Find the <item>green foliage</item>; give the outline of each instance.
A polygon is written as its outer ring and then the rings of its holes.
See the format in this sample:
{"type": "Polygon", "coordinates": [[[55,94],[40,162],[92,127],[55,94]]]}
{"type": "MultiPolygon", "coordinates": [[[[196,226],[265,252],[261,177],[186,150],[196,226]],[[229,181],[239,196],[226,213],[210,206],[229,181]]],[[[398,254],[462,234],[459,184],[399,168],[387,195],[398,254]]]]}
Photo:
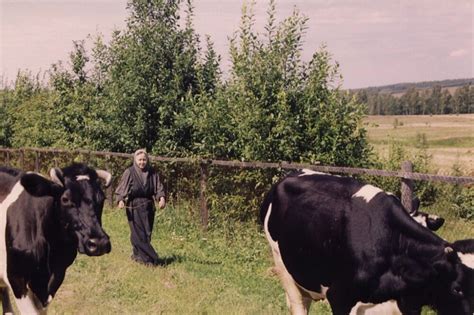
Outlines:
{"type": "Polygon", "coordinates": [[[129,152],[143,146],[154,153],[174,155],[186,152],[189,146],[190,128],[181,117],[190,104],[190,100],[197,89],[198,40],[191,23],[192,13],[192,6],[188,4],[188,20],[184,28],[179,27],[179,1],[156,1],[130,1],[128,7],[130,14],[127,25],[127,29],[120,33],[116,33],[109,48],[108,79],[104,87],[107,98],[104,105],[111,109],[107,119],[115,127],[108,136],[112,139],[113,146],[109,149],[129,152]]]}
{"type": "MultiPolygon", "coordinates": [[[[380,169],[396,171],[400,171],[403,161],[411,161],[413,165],[413,172],[424,173],[428,173],[432,170],[431,161],[431,157],[427,150],[426,139],[421,135],[421,142],[416,151],[412,152],[407,151],[403,146],[403,145],[391,139],[389,145],[388,156],[384,158],[379,157],[375,158],[373,164],[375,168],[380,169]]],[[[420,200],[423,206],[432,204],[437,200],[439,193],[437,186],[433,182],[423,181],[414,181],[414,193],[420,200]]],[[[386,191],[391,192],[399,196],[400,196],[401,179],[396,177],[366,176],[362,176],[366,181],[370,182],[386,191]]]]}
{"type": "Polygon", "coordinates": [[[301,61],[301,47],[308,20],[297,11],[277,25],[275,21],[276,10],[274,1],[270,1],[266,31],[263,37],[254,30],[254,22],[253,3],[244,5],[240,28],[232,37],[230,50],[232,65],[230,77],[222,92],[215,95],[216,108],[205,98],[205,102],[201,107],[212,121],[219,121],[218,127],[206,122],[201,125],[203,133],[215,141],[209,151],[216,151],[225,158],[246,160],[316,162],[351,165],[361,165],[369,153],[364,131],[360,126],[363,110],[361,105],[343,95],[337,87],[338,73],[337,64],[331,64],[331,57],[324,47],[314,54],[312,60],[308,63],[301,61]]]}
{"type": "Polygon", "coordinates": [[[9,107],[11,106],[13,97],[13,91],[7,88],[3,88],[5,89],[0,90],[0,117],[3,117],[0,121],[0,146],[9,147],[11,146],[11,138],[13,135],[12,123],[13,124],[11,112],[9,107]]]}
{"type": "Polygon", "coordinates": [[[454,211],[458,217],[463,218],[469,220],[474,220],[474,186],[468,187],[464,187],[454,186],[452,193],[452,199],[454,211]]]}
{"type": "Polygon", "coordinates": [[[254,3],[244,4],[240,28],[230,40],[231,69],[229,78],[223,82],[220,70],[220,58],[216,53],[210,38],[206,36],[206,51],[201,50],[199,37],[193,27],[193,6],[191,1],[131,0],[128,4],[129,16],[125,30],[113,32],[111,43],[105,44],[100,34],[95,37],[91,54],[86,50],[84,41],[74,41],[68,67],[59,62],[50,68],[48,86],[42,86],[29,76],[22,75],[18,77],[12,100],[1,108],[3,113],[8,106],[11,117],[2,127],[4,143],[13,146],[47,146],[130,152],[141,146],[156,154],[172,156],[196,156],[225,159],[272,161],[316,162],[346,166],[366,164],[370,151],[361,122],[365,108],[339,88],[338,64],[331,61],[331,56],[324,46],[307,63],[301,59],[302,45],[308,19],[296,10],[280,23],[276,23],[276,1],[270,1],[264,36],[254,30],[254,3]]]}
{"type": "MultiPolygon", "coordinates": [[[[474,220],[474,186],[450,185],[442,188],[443,194],[449,203],[449,206],[456,216],[457,217],[469,220],[474,220]]],[[[452,176],[462,176],[462,170],[459,165],[454,165],[452,169],[452,176]]]]}

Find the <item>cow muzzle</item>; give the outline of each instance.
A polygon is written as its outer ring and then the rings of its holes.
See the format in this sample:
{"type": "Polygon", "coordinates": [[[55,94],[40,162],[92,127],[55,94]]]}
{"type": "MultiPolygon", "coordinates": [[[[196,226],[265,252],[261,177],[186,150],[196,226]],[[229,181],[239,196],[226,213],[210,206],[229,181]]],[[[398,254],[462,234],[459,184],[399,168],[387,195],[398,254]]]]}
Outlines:
{"type": "Polygon", "coordinates": [[[87,241],[86,246],[86,253],[90,256],[96,256],[105,254],[110,253],[111,249],[111,244],[109,238],[101,238],[103,239],[96,238],[92,238],[87,241]]]}
{"type": "Polygon", "coordinates": [[[79,253],[88,255],[89,256],[100,256],[111,252],[111,245],[110,240],[108,236],[103,237],[87,238],[80,242],[78,248],[79,253]]]}

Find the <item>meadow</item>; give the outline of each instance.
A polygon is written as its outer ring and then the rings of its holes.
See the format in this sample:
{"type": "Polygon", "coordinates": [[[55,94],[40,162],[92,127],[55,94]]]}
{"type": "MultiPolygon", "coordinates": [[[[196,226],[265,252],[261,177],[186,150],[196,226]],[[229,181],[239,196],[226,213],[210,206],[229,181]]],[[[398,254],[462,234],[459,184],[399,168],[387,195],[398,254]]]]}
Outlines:
{"type": "Polygon", "coordinates": [[[399,143],[410,150],[416,150],[423,145],[427,146],[427,151],[432,157],[432,161],[434,170],[440,173],[449,173],[455,165],[460,167],[464,175],[474,176],[474,114],[464,114],[462,115],[432,115],[380,116],[368,116],[365,120],[364,126],[367,130],[369,143],[373,145],[376,151],[383,156],[387,154],[388,150],[389,144],[394,141],[399,143]]]}

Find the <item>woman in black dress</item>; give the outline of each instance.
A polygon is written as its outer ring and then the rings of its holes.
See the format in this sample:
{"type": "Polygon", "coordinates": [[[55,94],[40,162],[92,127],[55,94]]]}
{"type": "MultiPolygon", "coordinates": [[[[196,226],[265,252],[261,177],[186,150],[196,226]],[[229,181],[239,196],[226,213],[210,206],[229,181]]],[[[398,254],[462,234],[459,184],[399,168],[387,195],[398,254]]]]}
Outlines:
{"type": "Polygon", "coordinates": [[[158,205],[160,209],[165,208],[165,196],[163,187],[158,175],[149,164],[148,155],[144,149],[140,149],[135,152],[133,165],[125,170],[120,181],[115,193],[118,197],[118,208],[125,208],[131,233],[130,239],[133,249],[132,259],[140,263],[151,265],[155,265],[159,264],[159,258],[151,243],[151,236],[153,227],[155,211],[155,201],[158,201],[158,205]]]}

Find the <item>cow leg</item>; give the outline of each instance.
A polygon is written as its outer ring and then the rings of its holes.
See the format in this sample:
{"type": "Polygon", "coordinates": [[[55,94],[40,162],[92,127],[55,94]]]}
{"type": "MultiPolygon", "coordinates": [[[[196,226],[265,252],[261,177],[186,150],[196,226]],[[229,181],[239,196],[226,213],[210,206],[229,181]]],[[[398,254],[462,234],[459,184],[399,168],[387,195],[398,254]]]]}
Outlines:
{"type": "Polygon", "coordinates": [[[4,287],[2,288],[0,288],[2,301],[2,306],[3,314],[13,314],[13,310],[11,302],[9,296],[9,292],[8,288],[4,287]]]}
{"type": "Polygon", "coordinates": [[[399,308],[402,314],[407,315],[417,315],[421,314],[421,310],[422,308],[416,301],[412,301],[412,299],[402,297],[401,299],[397,301],[398,308],[399,308]]]}
{"type": "Polygon", "coordinates": [[[357,301],[356,301],[351,289],[341,284],[341,285],[336,283],[329,288],[327,292],[327,298],[330,304],[332,311],[333,315],[345,315],[350,314],[352,308],[356,305],[357,301]]]}
{"type": "Polygon", "coordinates": [[[308,313],[312,300],[304,291],[297,286],[295,282],[282,263],[278,263],[275,259],[276,266],[277,265],[274,269],[280,280],[285,291],[286,302],[291,314],[294,315],[304,315],[308,314],[308,313]]]}
{"type": "Polygon", "coordinates": [[[28,290],[27,295],[23,297],[19,298],[15,298],[16,304],[21,314],[38,314],[45,315],[46,313],[46,308],[43,307],[42,304],[36,297],[31,290],[28,290]]]}

